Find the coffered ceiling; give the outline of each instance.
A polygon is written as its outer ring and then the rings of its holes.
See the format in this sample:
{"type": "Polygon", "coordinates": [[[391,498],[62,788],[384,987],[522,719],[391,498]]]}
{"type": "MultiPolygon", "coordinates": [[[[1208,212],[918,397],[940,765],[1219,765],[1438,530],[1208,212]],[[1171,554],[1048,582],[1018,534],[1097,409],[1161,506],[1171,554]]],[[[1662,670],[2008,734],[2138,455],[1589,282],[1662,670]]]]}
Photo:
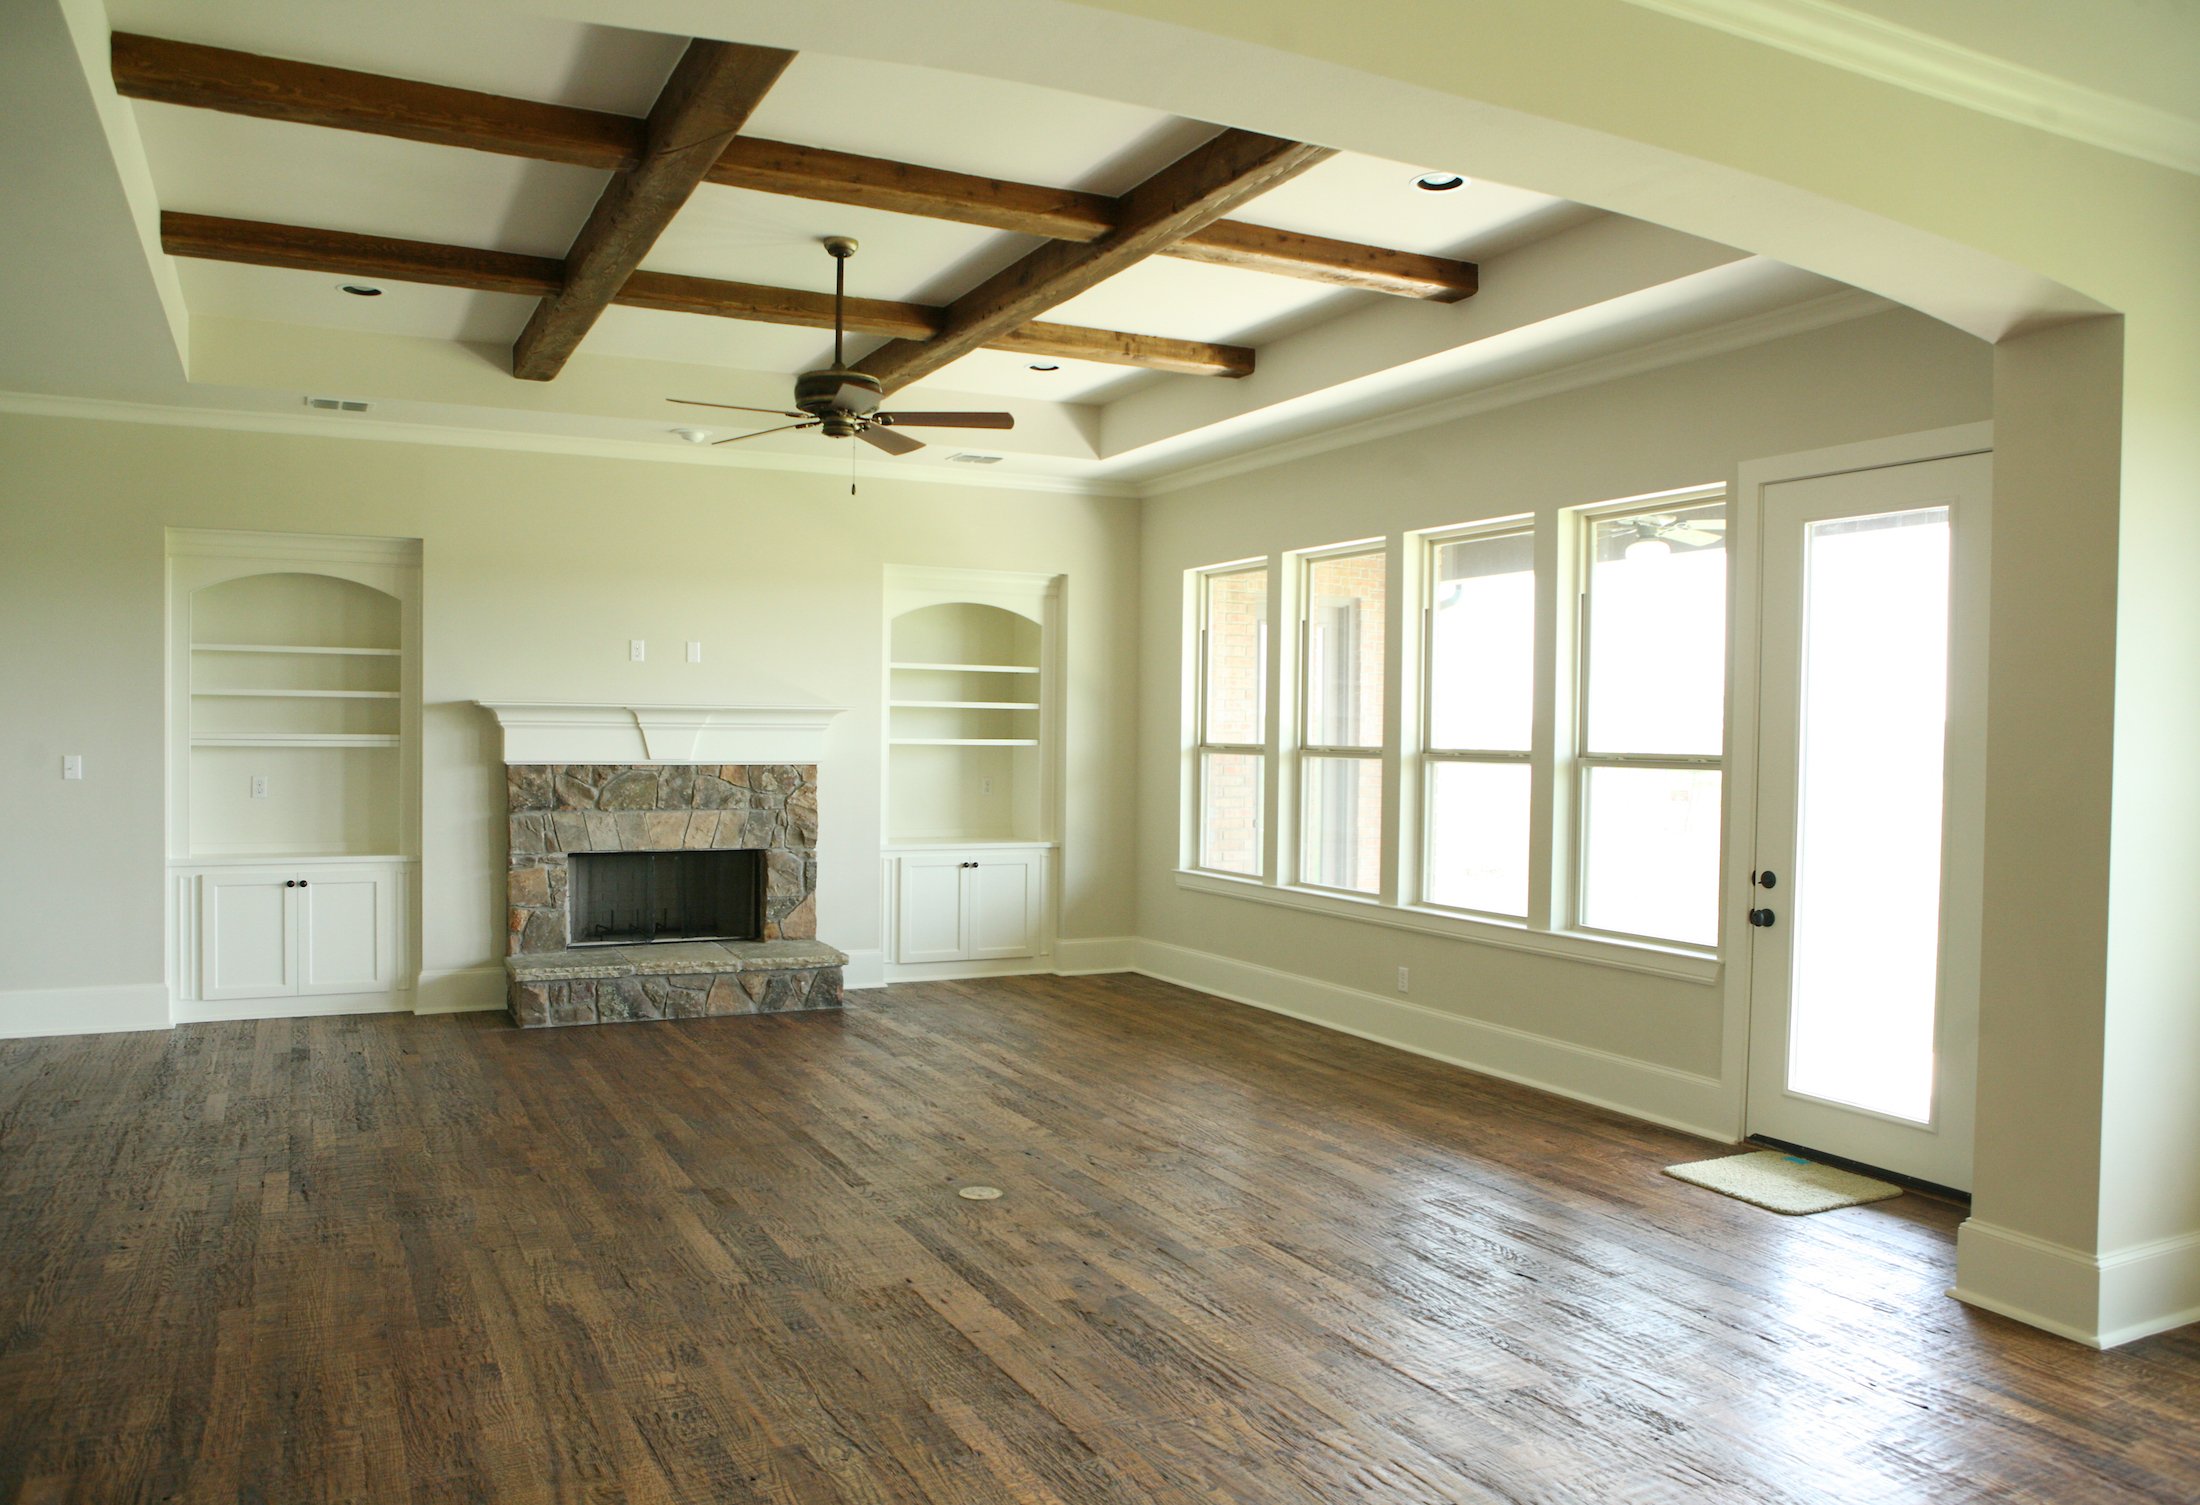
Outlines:
{"type": "MultiPolygon", "coordinates": [[[[849,296],[907,306],[929,326],[850,335],[848,360],[883,377],[901,406],[1005,408],[1016,430],[982,437],[1005,473],[1119,484],[1271,440],[1836,294],[1835,285],[1738,252],[1518,188],[1471,179],[1472,164],[1396,162],[1265,139],[1208,122],[1020,84],[814,50],[786,52],[508,12],[469,0],[342,7],[245,0],[111,0],[100,37],[71,16],[90,107],[53,126],[78,138],[35,148],[101,155],[131,201],[192,405],[276,412],[319,393],[369,401],[359,419],[665,446],[697,418],[670,397],[785,407],[793,375],[831,360],[831,333],[814,325],[833,276],[823,237],[855,236],[849,296]],[[652,111],[709,149],[683,170],[646,153],[622,168],[566,135],[641,133],[652,111]],[[1414,180],[1428,170],[1468,173],[1465,187],[1429,193],[1414,180]],[[555,355],[529,354],[549,319],[555,355]]],[[[799,432],[736,447],[743,463],[814,461],[833,441],[799,432]]],[[[963,444],[930,433],[931,449],[879,465],[936,467],[963,444]]],[[[706,414],[713,439],[746,431],[744,414],[706,414]]]]}

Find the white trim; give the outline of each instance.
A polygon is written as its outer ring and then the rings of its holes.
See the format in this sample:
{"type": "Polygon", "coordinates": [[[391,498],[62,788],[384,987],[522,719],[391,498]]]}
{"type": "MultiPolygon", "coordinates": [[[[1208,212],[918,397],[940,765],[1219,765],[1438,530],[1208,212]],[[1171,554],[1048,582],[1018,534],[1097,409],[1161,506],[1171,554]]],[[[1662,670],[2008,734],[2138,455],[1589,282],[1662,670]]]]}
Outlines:
{"type": "Polygon", "coordinates": [[[1730,1118],[1726,1088],[1715,1079],[1284,972],[1192,949],[1144,939],[1137,941],[1138,971],[1148,976],[1607,1109],[1722,1143],[1732,1142],[1724,1125],[1730,1118]]]}
{"type": "Polygon", "coordinates": [[[1053,971],[1059,976],[1078,976],[1127,972],[1136,969],[1138,939],[1130,936],[1096,938],[1056,938],[1053,971]]]}
{"type": "Polygon", "coordinates": [[[1958,1280],[1948,1293],[1956,1299],[2099,1349],[2108,1349],[2200,1320],[2200,1231],[2097,1255],[1973,1218],[1958,1227],[1958,1280]]]}
{"type": "MultiPolygon", "coordinates": [[[[332,418],[305,412],[258,413],[0,390],[0,413],[313,437],[369,440],[677,464],[726,466],[847,478],[847,460],[769,454],[751,450],[721,450],[656,440],[621,440],[546,433],[451,427],[366,417],[332,418]]],[[[1131,499],[1140,494],[1134,486],[1118,481],[1021,473],[996,474],[963,464],[948,473],[943,465],[902,468],[878,479],[950,486],[1131,499]]]]}
{"type": "MultiPolygon", "coordinates": [[[[168,557],[196,557],[337,561],[419,570],[424,550],[421,539],[310,533],[285,533],[268,531],[170,528],[165,531],[168,557]]],[[[193,651],[199,651],[203,645],[193,644],[193,651]]],[[[395,656],[403,650],[387,650],[395,656]]]]}
{"type": "Polygon", "coordinates": [[[501,1010],[507,1007],[507,974],[502,964],[464,968],[424,970],[420,972],[411,1010],[418,1015],[440,1015],[501,1010]]]}
{"type": "Polygon", "coordinates": [[[621,705],[577,702],[476,702],[501,725],[505,764],[580,763],[758,763],[815,764],[822,761],[829,722],[845,708],[832,706],[621,705]]]}
{"type": "Polygon", "coordinates": [[[2189,173],[2200,172],[2200,121],[2083,85],[1824,0],[1630,0],[1642,8],[1704,26],[2001,119],[2189,173]]]}
{"type": "Polygon", "coordinates": [[[1369,924],[1709,986],[1720,983],[1723,963],[1715,957],[1606,936],[1540,931],[1494,918],[1482,919],[1416,907],[1386,905],[1374,899],[1181,869],[1174,874],[1179,889],[1243,899],[1369,924]]]}
{"type": "Polygon", "coordinates": [[[1292,440],[1257,445],[1247,452],[1160,473],[1140,483],[1137,494],[1142,497],[1163,495],[1333,451],[1691,361],[1719,355],[1887,311],[1896,305],[1860,290],[1845,289],[1796,304],[1496,384],[1448,398],[1332,428],[1292,440]]]}
{"type": "Polygon", "coordinates": [[[240,999],[177,1001],[170,1008],[174,1024],[320,1017],[363,1014],[397,1014],[413,1012],[414,994],[409,990],[387,992],[315,995],[297,995],[240,999]]]}
{"type": "Polygon", "coordinates": [[[48,989],[13,989],[0,991],[0,1039],[168,1029],[171,1022],[168,988],[160,983],[109,985],[48,989]]]}

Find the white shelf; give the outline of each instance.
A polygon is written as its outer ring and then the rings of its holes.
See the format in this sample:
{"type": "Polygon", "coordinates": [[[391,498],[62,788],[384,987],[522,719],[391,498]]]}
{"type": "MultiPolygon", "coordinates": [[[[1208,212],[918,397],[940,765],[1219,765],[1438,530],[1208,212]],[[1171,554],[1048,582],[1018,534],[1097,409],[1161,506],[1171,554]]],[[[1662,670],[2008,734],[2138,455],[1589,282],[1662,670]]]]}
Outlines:
{"type": "Polygon", "coordinates": [[[1019,674],[1037,674],[1041,671],[1037,666],[964,663],[919,662],[893,661],[889,665],[890,669],[899,670],[1019,674]]]}
{"type": "Polygon", "coordinates": [[[416,863],[418,858],[401,854],[330,852],[325,849],[263,848],[214,849],[182,856],[171,856],[167,863],[172,868],[236,867],[269,865],[273,863],[323,865],[391,865],[416,863]]]}
{"type": "Polygon", "coordinates": [[[191,739],[192,747],[255,747],[266,748],[319,747],[342,748],[346,747],[393,748],[400,745],[401,739],[398,735],[364,734],[266,734],[255,736],[196,736],[191,739]]]}
{"type": "Polygon", "coordinates": [[[954,746],[977,747],[1034,747],[1038,745],[1037,738],[891,738],[889,744],[897,746],[954,746]]]}
{"type": "Polygon", "coordinates": [[[195,689],[191,692],[194,698],[309,699],[377,699],[394,700],[400,698],[400,692],[392,690],[263,690],[241,689],[195,689]]]}
{"type": "Polygon", "coordinates": [[[217,643],[193,643],[191,651],[198,653],[279,654],[294,655],[335,655],[397,657],[403,652],[399,648],[217,643]]]}
{"type": "Polygon", "coordinates": [[[896,708],[950,709],[1002,710],[1009,711],[1035,711],[1041,708],[1037,702],[980,701],[974,700],[892,700],[889,705],[896,708]]]}

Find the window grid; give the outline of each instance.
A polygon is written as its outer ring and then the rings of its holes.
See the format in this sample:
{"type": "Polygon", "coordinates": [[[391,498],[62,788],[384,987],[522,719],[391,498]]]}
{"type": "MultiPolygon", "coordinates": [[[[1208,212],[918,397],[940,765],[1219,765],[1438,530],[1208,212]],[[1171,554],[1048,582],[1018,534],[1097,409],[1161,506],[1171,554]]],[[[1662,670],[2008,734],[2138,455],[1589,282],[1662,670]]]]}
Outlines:
{"type": "MultiPolygon", "coordinates": [[[[1723,755],[1591,751],[1595,729],[1591,726],[1590,699],[1593,680],[1593,578],[1598,523],[1699,512],[1726,513],[1724,487],[1703,491],[1658,498],[1654,505],[1638,499],[1609,506],[1577,509],[1576,608],[1574,671],[1571,689],[1573,733],[1571,807],[1573,837],[1570,868],[1571,929],[1584,934],[1609,936],[1664,946],[1679,945],[1715,950],[1718,940],[1699,941],[1593,924],[1587,918],[1592,832],[1591,796],[1595,773],[1600,770],[1638,770],[1709,773],[1723,777],[1723,755]]],[[[1723,852],[1724,821],[1722,816],[1718,838],[1723,852]]],[[[1726,653],[1722,631],[1722,684],[1726,653]]]]}
{"type": "MultiPolygon", "coordinates": [[[[1193,863],[1197,868],[1238,877],[1265,879],[1266,722],[1269,568],[1265,562],[1219,566],[1199,573],[1197,584],[1197,644],[1195,720],[1195,770],[1197,817],[1193,838],[1193,863]],[[1258,590],[1222,604],[1226,615],[1240,611],[1252,602],[1250,645],[1239,645],[1223,668],[1225,686],[1251,696],[1251,715],[1244,729],[1255,733],[1255,740],[1218,739],[1213,725],[1218,646],[1217,588],[1220,583],[1258,581],[1258,590]],[[1234,808],[1249,818],[1249,826],[1217,835],[1217,816],[1234,808]]],[[[1242,631],[1246,622],[1224,621],[1221,632],[1242,631]]]]}
{"type": "Polygon", "coordinates": [[[1436,592],[1441,586],[1438,556],[1447,545],[1519,538],[1534,543],[1534,521],[1509,520],[1421,534],[1422,593],[1419,668],[1419,799],[1420,823],[1418,897],[1421,905],[1454,913],[1519,922],[1525,920],[1528,906],[1525,896],[1518,910],[1445,903],[1438,896],[1441,885],[1433,868],[1439,852],[1434,823],[1438,807],[1437,788],[1443,766],[1453,764],[1509,766],[1532,770],[1533,753],[1530,747],[1507,748],[1443,744],[1437,734],[1436,592]]]}
{"type": "Polygon", "coordinates": [[[1377,895],[1390,856],[1383,845],[1380,766],[1386,752],[1387,701],[1388,557],[1385,545],[1360,543],[1298,554],[1297,688],[1296,877],[1301,886],[1362,897],[1377,895]],[[1354,604],[1349,613],[1327,604],[1315,589],[1317,575],[1334,574],[1338,584],[1381,592],[1372,620],[1354,604]],[[1359,740],[1317,735],[1317,713],[1327,712],[1331,731],[1350,722],[1359,740]],[[1372,880],[1362,883],[1324,879],[1347,868],[1372,880]],[[1326,640],[1316,652],[1316,614],[1331,616],[1322,626],[1326,640]],[[1363,693],[1371,680],[1376,692],[1370,718],[1363,693]],[[1371,730],[1357,730],[1372,719],[1371,730]]]}

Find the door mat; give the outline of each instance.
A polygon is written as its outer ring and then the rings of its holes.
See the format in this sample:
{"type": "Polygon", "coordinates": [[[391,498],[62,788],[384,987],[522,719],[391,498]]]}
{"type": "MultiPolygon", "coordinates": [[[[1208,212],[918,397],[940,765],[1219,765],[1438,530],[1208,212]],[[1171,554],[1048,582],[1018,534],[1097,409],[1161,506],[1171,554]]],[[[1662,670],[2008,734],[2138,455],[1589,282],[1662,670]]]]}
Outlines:
{"type": "Polygon", "coordinates": [[[1664,1174],[1785,1215],[1803,1215],[1886,1200],[1901,1195],[1900,1186],[1775,1151],[1763,1151],[1666,1167],[1664,1174]]]}

